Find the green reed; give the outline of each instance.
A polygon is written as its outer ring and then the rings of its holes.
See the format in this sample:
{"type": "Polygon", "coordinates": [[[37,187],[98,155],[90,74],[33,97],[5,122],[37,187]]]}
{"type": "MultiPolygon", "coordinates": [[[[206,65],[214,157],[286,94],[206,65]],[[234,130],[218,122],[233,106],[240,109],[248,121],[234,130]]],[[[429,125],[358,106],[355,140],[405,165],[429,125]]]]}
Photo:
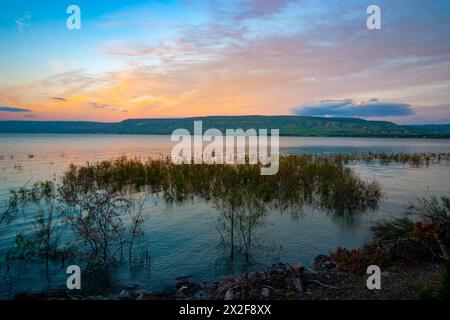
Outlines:
{"type": "Polygon", "coordinates": [[[300,209],[306,204],[315,205],[338,214],[355,213],[376,207],[382,194],[379,184],[375,181],[364,181],[349,168],[344,167],[343,162],[327,157],[318,157],[309,155],[281,156],[279,170],[276,175],[264,176],[260,174],[260,165],[185,164],[175,165],[168,158],[143,161],[123,157],[115,160],[90,163],[80,166],[71,165],[62,178],[60,193],[66,202],[76,202],[77,195],[98,189],[107,189],[112,193],[125,190],[134,191],[145,190],[162,195],[168,204],[180,203],[196,197],[211,201],[220,215],[219,224],[221,231],[228,234],[230,245],[230,254],[232,258],[237,239],[240,243],[248,259],[254,229],[261,224],[267,209],[271,207],[284,210],[290,208],[291,210],[300,209]]]}

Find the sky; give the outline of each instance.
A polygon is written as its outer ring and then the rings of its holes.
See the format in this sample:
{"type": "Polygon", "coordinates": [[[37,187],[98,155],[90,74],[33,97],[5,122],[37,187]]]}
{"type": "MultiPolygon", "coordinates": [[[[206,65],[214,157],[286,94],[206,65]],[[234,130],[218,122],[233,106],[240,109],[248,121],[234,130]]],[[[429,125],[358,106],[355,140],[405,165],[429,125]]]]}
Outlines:
{"type": "Polygon", "coordinates": [[[184,0],[82,0],[42,0],[38,1],[2,0],[0,6],[0,120],[77,120],[113,122],[131,118],[151,118],[219,115],[294,115],[337,117],[355,117],[373,120],[385,120],[403,124],[450,123],[450,0],[419,1],[409,0],[370,1],[360,0],[212,0],[208,1],[184,0]],[[381,10],[381,30],[369,30],[366,25],[368,5],[377,4],[381,10]],[[79,6],[81,14],[81,29],[70,30],[65,24],[70,15],[65,10],[71,5],[79,6]]]}

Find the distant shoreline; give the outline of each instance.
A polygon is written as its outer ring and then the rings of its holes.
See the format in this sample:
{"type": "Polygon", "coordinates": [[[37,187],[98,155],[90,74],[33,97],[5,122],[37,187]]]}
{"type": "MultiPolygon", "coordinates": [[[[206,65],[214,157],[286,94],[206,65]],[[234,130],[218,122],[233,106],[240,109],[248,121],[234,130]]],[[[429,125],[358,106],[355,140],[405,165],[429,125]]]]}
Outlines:
{"type": "Polygon", "coordinates": [[[227,129],[279,129],[279,135],[286,137],[333,137],[340,138],[347,137],[370,138],[405,138],[436,139],[450,139],[450,124],[436,125],[400,125],[385,121],[371,121],[354,118],[335,118],[292,116],[256,116],[216,116],[185,118],[165,118],[131,119],[118,122],[59,121],[16,121],[12,120],[0,121],[0,133],[45,134],[107,134],[130,135],[171,135],[174,130],[183,128],[193,132],[194,121],[202,121],[204,130],[215,128],[224,132],[227,129]]]}
{"type": "MultiPolygon", "coordinates": [[[[170,136],[172,135],[168,133],[125,133],[103,132],[8,132],[0,130],[0,135],[31,135],[29,136],[38,135],[79,135],[83,135],[87,136],[89,135],[98,136],[102,135],[109,136],[170,136]]],[[[441,136],[439,135],[435,136],[431,135],[427,136],[395,136],[391,135],[383,136],[374,136],[366,135],[368,136],[336,135],[286,135],[280,134],[280,137],[287,137],[310,138],[340,138],[371,139],[412,139],[435,140],[450,140],[450,134],[447,136],[441,136]]]]}

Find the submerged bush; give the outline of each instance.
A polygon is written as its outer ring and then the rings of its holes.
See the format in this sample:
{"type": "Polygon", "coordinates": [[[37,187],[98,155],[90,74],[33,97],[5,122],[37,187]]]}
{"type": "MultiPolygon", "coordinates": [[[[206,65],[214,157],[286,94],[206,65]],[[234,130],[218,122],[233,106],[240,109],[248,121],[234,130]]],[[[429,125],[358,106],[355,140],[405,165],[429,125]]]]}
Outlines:
{"type": "Polygon", "coordinates": [[[268,208],[299,210],[306,204],[317,206],[338,214],[351,214],[375,207],[381,196],[381,189],[377,182],[365,182],[350,169],[343,166],[342,162],[325,157],[317,157],[310,155],[281,156],[278,174],[270,176],[261,176],[261,165],[184,164],[176,165],[167,158],[142,161],[123,157],[109,161],[104,161],[77,166],[71,165],[61,178],[61,183],[57,186],[51,183],[43,182],[36,184],[30,189],[23,188],[17,193],[22,202],[56,201],[63,206],[65,220],[71,228],[77,239],[88,245],[91,258],[100,258],[105,262],[114,256],[118,247],[122,254],[122,247],[129,242],[129,260],[131,261],[131,249],[136,238],[141,232],[140,225],[143,221],[141,205],[137,215],[131,215],[132,224],[130,240],[127,240],[127,231],[122,222],[123,215],[132,208],[131,193],[144,190],[150,194],[157,194],[163,197],[167,204],[178,203],[197,197],[212,201],[219,214],[218,229],[224,239],[229,238],[232,257],[236,243],[240,245],[248,260],[256,228],[262,224],[268,208]]]}
{"type": "Polygon", "coordinates": [[[350,169],[327,158],[319,158],[308,155],[280,156],[280,167],[277,175],[269,176],[260,175],[260,165],[213,165],[203,164],[199,165],[189,164],[174,165],[169,159],[149,160],[145,163],[135,159],[120,158],[112,161],[104,161],[83,166],[71,166],[63,177],[63,184],[80,190],[94,186],[98,188],[105,186],[111,187],[113,191],[128,188],[139,190],[144,187],[148,188],[153,192],[162,192],[167,202],[181,202],[194,196],[198,196],[207,199],[226,197],[232,194],[234,189],[237,196],[245,194],[249,194],[263,201],[280,207],[301,205],[315,202],[324,207],[341,212],[345,211],[362,210],[376,205],[381,196],[381,189],[377,182],[365,182],[350,169]]]}
{"type": "Polygon", "coordinates": [[[73,190],[68,190],[63,187],[63,198],[68,207],[66,218],[77,238],[88,243],[91,250],[91,259],[100,257],[104,262],[108,262],[111,257],[113,249],[123,245],[122,238],[124,233],[122,219],[121,215],[129,209],[130,202],[119,193],[107,188],[96,189],[73,190]]]}
{"type": "Polygon", "coordinates": [[[419,199],[418,205],[412,206],[409,213],[411,217],[398,218],[393,220],[380,222],[373,226],[372,230],[377,240],[393,240],[405,238],[415,238],[427,244],[431,251],[434,247],[438,247],[438,254],[443,258],[448,258],[448,250],[450,243],[450,197],[441,197],[431,196],[419,199]]]}
{"type": "MultiPolygon", "coordinates": [[[[107,189],[113,199],[118,192],[125,190],[148,190],[154,193],[160,193],[168,204],[179,203],[195,197],[199,197],[212,202],[220,215],[219,227],[223,238],[225,232],[230,242],[231,256],[234,254],[235,238],[239,239],[248,258],[254,229],[261,224],[267,207],[299,209],[305,204],[316,205],[338,214],[353,213],[376,207],[381,195],[381,189],[377,182],[365,182],[349,168],[345,168],[341,162],[337,162],[327,157],[316,157],[309,155],[281,156],[279,170],[276,175],[264,176],[260,174],[261,165],[184,164],[174,165],[169,158],[161,159],[152,159],[145,162],[135,159],[120,158],[115,160],[70,167],[63,177],[60,191],[65,201],[78,206],[86,202],[77,197],[88,192],[107,189]]],[[[89,234],[85,231],[85,238],[89,234]]]]}
{"type": "Polygon", "coordinates": [[[23,187],[16,192],[18,200],[16,205],[24,207],[31,203],[38,208],[33,225],[31,229],[17,234],[14,246],[7,252],[7,260],[25,260],[45,258],[48,274],[49,261],[68,258],[76,254],[83,259],[87,257],[90,262],[97,260],[103,264],[113,260],[118,252],[123,256],[123,246],[129,242],[130,246],[128,252],[130,261],[134,242],[142,233],[141,226],[144,220],[142,216],[143,203],[138,208],[138,213],[134,215],[132,209],[133,199],[124,192],[112,187],[109,183],[98,184],[96,177],[80,176],[75,177],[69,169],[63,179],[62,183],[58,186],[51,182],[39,182],[28,188],[23,187]],[[60,240],[63,231],[73,231],[74,238],[61,247],[60,240]],[[122,219],[125,213],[129,213],[132,224],[130,230],[124,226],[122,219]],[[73,251],[76,247],[71,245],[77,242],[88,247],[88,251],[79,246],[81,250],[73,251]]]}
{"type": "Polygon", "coordinates": [[[14,217],[14,213],[17,212],[18,199],[18,195],[15,191],[11,190],[6,209],[3,210],[0,214],[0,229],[2,225],[7,223],[11,221],[14,217]]]}
{"type": "Polygon", "coordinates": [[[415,223],[411,219],[407,217],[402,217],[404,218],[399,218],[391,220],[378,222],[373,227],[372,225],[371,229],[374,234],[376,239],[381,240],[391,240],[403,238],[413,235],[414,227],[415,223]]]}
{"type": "Polygon", "coordinates": [[[411,207],[411,213],[418,215],[421,219],[426,220],[431,223],[439,225],[448,225],[450,222],[450,197],[443,196],[439,198],[433,195],[429,197],[424,197],[419,200],[419,204],[411,207]]]}
{"type": "Polygon", "coordinates": [[[45,197],[45,206],[41,207],[35,216],[35,220],[33,225],[33,229],[28,234],[20,233],[16,235],[14,246],[7,251],[6,260],[22,260],[43,259],[45,260],[47,276],[49,275],[49,265],[50,261],[60,259],[63,261],[69,253],[66,248],[62,248],[60,244],[61,231],[61,227],[63,223],[63,212],[59,206],[56,197],[54,186],[51,182],[36,184],[31,191],[26,189],[22,194],[33,194],[30,199],[22,198],[24,206],[31,198],[34,204],[42,204],[35,196],[34,193],[41,186],[41,195],[45,197]]]}

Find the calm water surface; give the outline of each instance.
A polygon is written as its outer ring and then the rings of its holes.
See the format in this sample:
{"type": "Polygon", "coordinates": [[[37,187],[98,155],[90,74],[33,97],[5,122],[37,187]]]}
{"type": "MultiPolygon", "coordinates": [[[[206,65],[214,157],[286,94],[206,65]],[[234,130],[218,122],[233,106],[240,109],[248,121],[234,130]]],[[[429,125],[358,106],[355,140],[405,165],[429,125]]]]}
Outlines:
{"type": "MultiPolygon", "coordinates": [[[[399,164],[384,165],[359,163],[351,165],[364,179],[377,180],[382,186],[385,195],[378,209],[361,214],[349,220],[314,208],[306,207],[300,212],[270,212],[256,234],[256,246],[253,251],[251,263],[246,263],[244,257],[238,256],[232,263],[228,258],[228,248],[223,245],[214,224],[217,214],[211,204],[201,200],[192,201],[181,206],[167,207],[158,199],[151,199],[144,208],[148,219],[144,225],[145,236],[138,243],[136,253],[145,262],[133,268],[120,265],[111,269],[107,278],[93,281],[106,282],[114,290],[135,284],[160,292],[175,283],[177,276],[192,276],[208,279],[260,269],[278,261],[293,263],[301,261],[308,266],[317,254],[326,253],[338,246],[351,248],[359,246],[370,239],[369,227],[377,220],[399,216],[419,197],[431,194],[444,195],[450,192],[449,164],[443,163],[424,168],[415,168],[399,164]]],[[[70,163],[79,164],[114,158],[124,155],[144,159],[168,154],[173,146],[169,136],[93,135],[48,135],[0,134],[0,201],[3,208],[8,195],[8,190],[45,179],[57,179],[70,163]]],[[[410,153],[421,152],[450,152],[450,140],[343,138],[321,138],[281,137],[281,152],[301,153],[374,152],[410,153]]],[[[27,290],[36,291],[65,284],[65,271],[60,265],[53,265],[50,284],[46,278],[42,263],[20,263],[9,268],[3,263],[5,251],[12,246],[17,232],[27,232],[32,228],[33,216],[36,212],[31,207],[5,228],[0,229],[0,297],[27,290]]]]}

